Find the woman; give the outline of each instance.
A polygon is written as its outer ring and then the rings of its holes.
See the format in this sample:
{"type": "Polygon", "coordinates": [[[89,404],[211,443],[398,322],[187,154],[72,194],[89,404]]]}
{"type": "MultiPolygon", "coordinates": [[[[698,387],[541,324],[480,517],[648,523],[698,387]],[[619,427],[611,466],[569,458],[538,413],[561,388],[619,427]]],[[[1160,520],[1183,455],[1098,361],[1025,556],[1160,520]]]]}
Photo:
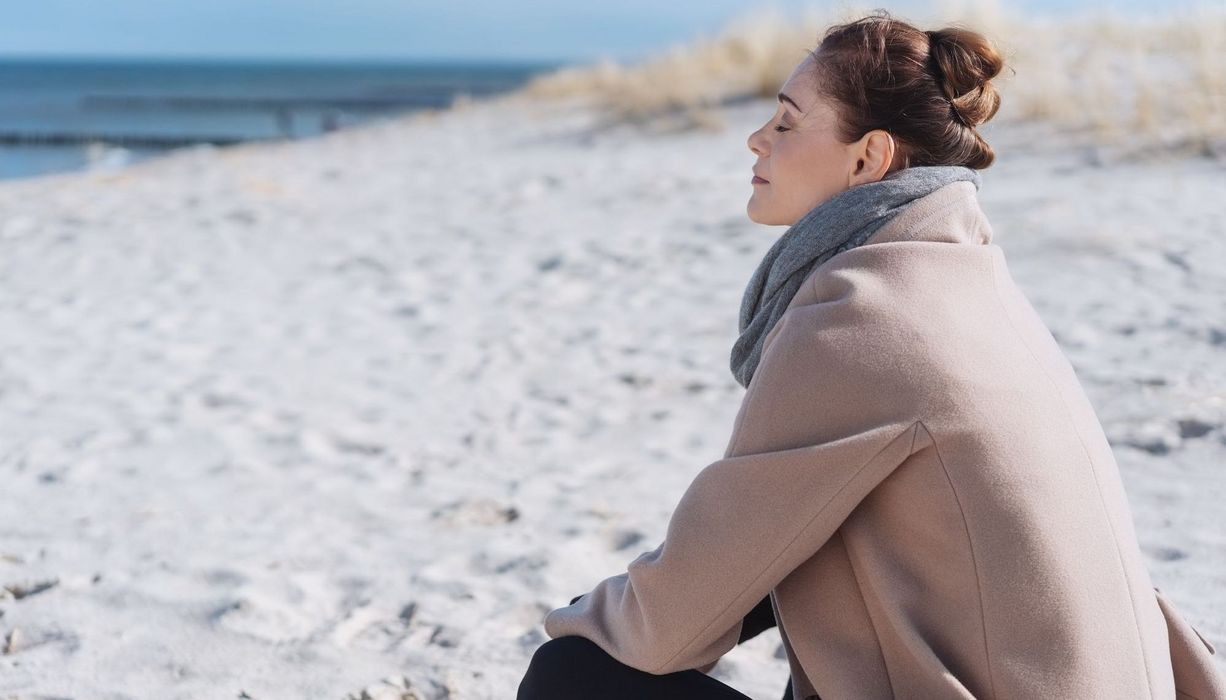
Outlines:
{"type": "Polygon", "coordinates": [[[995,156],[974,128],[996,113],[1000,100],[990,81],[1003,68],[1000,56],[981,35],[955,27],[927,33],[881,12],[831,29],[783,85],[776,114],[747,143],[757,158],[748,215],[757,223],[789,226],[752,275],[740,311],[740,336],[732,349],[732,372],[747,389],[724,457],[700,471],[675,508],[662,544],[543,620],[551,640],[538,649],[519,688],[519,698],[746,698],[706,674],[731,647],[777,622],[792,675],[783,698],[1184,698],[1226,698],[1226,682],[1214,666],[1213,649],[1150,583],[1112,450],[1069,362],[1013,280],[977,199],[979,173],[995,156]]]}

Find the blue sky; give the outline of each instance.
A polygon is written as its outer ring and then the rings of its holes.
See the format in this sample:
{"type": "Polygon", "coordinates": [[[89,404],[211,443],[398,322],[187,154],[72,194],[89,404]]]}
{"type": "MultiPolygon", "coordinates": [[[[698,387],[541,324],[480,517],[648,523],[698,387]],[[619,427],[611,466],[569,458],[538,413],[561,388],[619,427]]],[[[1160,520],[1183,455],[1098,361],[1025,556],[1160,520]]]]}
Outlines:
{"type": "MultiPolygon", "coordinates": [[[[620,60],[636,58],[669,45],[716,33],[728,20],[760,6],[796,13],[815,4],[810,0],[737,1],[723,0],[542,0],[538,1],[414,0],[8,0],[0,27],[0,55],[155,56],[250,58],[310,58],[591,60],[605,56],[620,60]]],[[[1018,0],[1004,5],[1054,13],[1067,4],[1058,0],[1018,0]]],[[[929,5],[911,0],[867,3],[866,7],[882,6],[900,14],[929,5]]],[[[1110,4],[1129,9],[1147,9],[1171,4],[1125,0],[1110,4]]],[[[1103,1],[1079,0],[1078,7],[1101,5],[1103,1]]],[[[1226,0],[1210,0],[1210,4],[1225,5],[1226,0]]]]}

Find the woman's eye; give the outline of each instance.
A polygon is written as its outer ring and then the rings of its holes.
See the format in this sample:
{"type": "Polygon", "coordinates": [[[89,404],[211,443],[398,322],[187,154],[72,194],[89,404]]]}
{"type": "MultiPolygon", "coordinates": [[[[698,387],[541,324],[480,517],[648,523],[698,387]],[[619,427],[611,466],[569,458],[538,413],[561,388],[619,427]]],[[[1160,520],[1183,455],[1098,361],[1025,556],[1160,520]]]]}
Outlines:
{"type": "Polygon", "coordinates": [[[777,132],[781,132],[788,131],[789,129],[781,125],[777,125],[774,130],[777,132]]]}

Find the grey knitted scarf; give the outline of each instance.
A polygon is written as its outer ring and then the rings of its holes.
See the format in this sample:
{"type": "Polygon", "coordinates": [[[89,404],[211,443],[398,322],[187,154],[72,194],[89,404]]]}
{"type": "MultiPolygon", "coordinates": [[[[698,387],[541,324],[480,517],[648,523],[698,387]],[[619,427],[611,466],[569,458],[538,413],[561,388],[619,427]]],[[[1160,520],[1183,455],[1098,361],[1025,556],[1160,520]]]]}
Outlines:
{"type": "Polygon", "coordinates": [[[747,389],[760,360],[764,340],[812,270],[835,254],[862,244],[911,202],[955,181],[971,181],[978,191],[982,178],[976,170],[961,166],[912,166],[892,172],[879,181],[854,186],[820,203],[785,231],[769,250],[752,275],[744,293],[739,314],[739,336],[732,348],[730,366],[735,379],[747,389]]]}

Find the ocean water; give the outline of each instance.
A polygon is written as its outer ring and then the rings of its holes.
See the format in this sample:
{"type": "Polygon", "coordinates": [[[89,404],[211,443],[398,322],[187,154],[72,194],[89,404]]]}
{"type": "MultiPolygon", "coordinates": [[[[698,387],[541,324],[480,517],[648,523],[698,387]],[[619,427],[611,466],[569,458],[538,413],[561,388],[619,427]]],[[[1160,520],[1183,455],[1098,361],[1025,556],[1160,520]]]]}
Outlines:
{"type": "Polygon", "coordinates": [[[14,178],[126,163],[158,155],[170,149],[201,143],[221,145],[254,140],[301,138],[379,118],[416,110],[449,106],[459,94],[480,97],[516,88],[535,75],[558,68],[557,63],[259,63],[226,61],[14,60],[0,60],[0,178],[14,178]]]}

